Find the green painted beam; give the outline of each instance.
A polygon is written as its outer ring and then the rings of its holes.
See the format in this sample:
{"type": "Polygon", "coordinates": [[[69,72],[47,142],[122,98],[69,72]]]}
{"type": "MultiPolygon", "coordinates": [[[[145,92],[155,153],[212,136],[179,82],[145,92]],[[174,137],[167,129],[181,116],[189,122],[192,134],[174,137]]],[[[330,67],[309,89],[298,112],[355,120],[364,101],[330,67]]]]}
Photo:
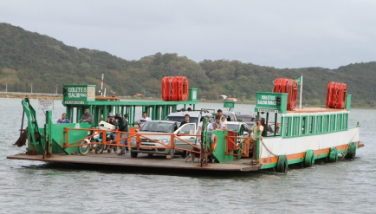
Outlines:
{"type": "Polygon", "coordinates": [[[121,101],[85,101],[84,103],[76,104],[64,103],[64,100],[63,103],[64,105],[79,106],[98,105],[111,105],[118,106],[122,105],[129,106],[144,106],[163,105],[171,105],[169,106],[178,105],[189,105],[198,104],[198,101],[123,101],[119,100],[121,101]]]}
{"type": "Polygon", "coordinates": [[[288,165],[299,163],[303,162],[304,160],[304,158],[300,158],[302,159],[296,159],[288,161],[288,165]]]}
{"type": "Polygon", "coordinates": [[[274,168],[276,165],[276,163],[272,163],[274,164],[269,164],[261,165],[260,169],[265,169],[274,168]]]}

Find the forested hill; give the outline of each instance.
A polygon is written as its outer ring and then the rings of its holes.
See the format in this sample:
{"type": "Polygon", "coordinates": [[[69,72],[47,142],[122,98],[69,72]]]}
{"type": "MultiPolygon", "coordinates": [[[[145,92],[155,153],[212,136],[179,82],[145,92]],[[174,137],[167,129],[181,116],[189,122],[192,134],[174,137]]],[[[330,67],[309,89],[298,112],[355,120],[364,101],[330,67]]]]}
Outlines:
{"type": "Polygon", "coordinates": [[[162,77],[168,75],[184,75],[188,77],[190,86],[199,88],[199,97],[207,99],[217,99],[218,95],[223,94],[236,97],[241,100],[254,99],[256,91],[272,91],[273,80],[277,77],[284,77],[297,78],[302,74],[304,78],[304,104],[323,105],[326,98],[326,88],[328,81],[339,81],[348,83],[348,93],[353,95],[353,104],[360,106],[376,107],[376,62],[350,64],[336,69],[329,69],[316,67],[293,69],[280,69],[236,61],[218,60],[205,60],[199,63],[176,54],[164,54],[158,53],[154,55],[144,57],[136,61],[128,61],[105,52],[101,51],[77,48],[68,46],[53,38],[24,30],[15,26],[0,23],[0,91],[5,91],[5,82],[8,82],[8,91],[30,92],[29,83],[33,83],[33,92],[42,92],[53,93],[57,83],[61,92],[61,84],[95,84],[99,87],[101,74],[105,73],[105,86],[108,91],[114,90],[118,95],[132,95],[145,92],[146,96],[160,97],[162,77]]]}

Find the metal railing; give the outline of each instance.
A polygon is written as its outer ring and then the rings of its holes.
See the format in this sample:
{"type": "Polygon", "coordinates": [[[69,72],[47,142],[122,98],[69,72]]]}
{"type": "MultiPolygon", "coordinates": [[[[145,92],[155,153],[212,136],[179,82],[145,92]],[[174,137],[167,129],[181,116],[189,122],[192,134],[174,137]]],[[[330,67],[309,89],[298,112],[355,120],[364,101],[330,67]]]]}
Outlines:
{"type": "Polygon", "coordinates": [[[142,149],[171,149],[184,151],[196,153],[200,153],[201,148],[196,145],[189,142],[180,137],[186,136],[195,137],[200,137],[201,135],[180,134],[168,133],[136,133],[138,132],[132,133],[128,132],[114,131],[98,129],[71,128],[65,128],[64,132],[66,136],[65,138],[64,149],[89,145],[101,144],[102,145],[124,147],[142,149]],[[69,135],[70,131],[93,131],[93,134],[73,142],[69,143],[69,135]],[[171,144],[167,144],[155,139],[148,137],[149,135],[156,136],[168,136],[169,139],[171,144]],[[102,135],[102,142],[81,143],[87,139],[91,139],[96,134],[102,135]],[[192,146],[192,150],[186,149],[187,148],[176,147],[175,142],[176,139],[188,145],[192,146]],[[106,137],[108,132],[115,133],[118,137],[114,140],[107,141],[106,137]],[[146,139],[155,144],[159,144],[159,146],[150,146],[142,145],[142,139],[146,139]],[[136,145],[134,146],[131,145],[131,140],[135,137],[136,139],[136,145]],[[127,139],[127,145],[120,144],[123,139],[127,139]],[[121,134],[127,134],[128,136],[121,138],[121,134]]]}
{"type": "MultiPolygon", "coordinates": [[[[190,152],[193,153],[200,154],[201,150],[201,147],[186,140],[181,137],[187,136],[192,137],[201,137],[201,135],[189,134],[161,133],[148,133],[128,132],[114,131],[98,129],[72,128],[65,128],[64,132],[65,136],[65,141],[63,149],[91,145],[100,144],[109,146],[126,147],[129,149],[133,148],[142,149],[171,149],[190,152]],[[73,142],[69,142],[69,135],[71,131],[86,131],[84,132],[92,131],[93,134],[73,142]],[[98,142],[82,143],[87,139],[91,139],[94,135],[98,135],[102,135],[102,142],[98,142]],[[177,147],[175,141],[178,140],[192,147],[192,149],[177,147]],[[168,136],[163,139],[169,139],[169,144],[156,139],[151,138],[150,136],[168,136]],[[108,132],[113,133],[117,135],[116,139],[107,141],[106,137],[108,132]],[[143,145],[143,139],[148,141],[148,143],[156,143],[153,146],[149,145],[143,145]],[[121,144],[121,140],[127,139],[127,145],[121,144]],[[136,140],[136,144],[132,146],[131,141],[134,137],[136,140]],[[121,134],[127,134],[127,137],[120,138],[121,134]]],[[[231,136],[226,136],[225,138],[226,150],[225,155],[229,155],[245,157],[249,157],[249,137],[231,136]],[[235,151],[239,151],[241,153],[235,153],[235,151]]]]}

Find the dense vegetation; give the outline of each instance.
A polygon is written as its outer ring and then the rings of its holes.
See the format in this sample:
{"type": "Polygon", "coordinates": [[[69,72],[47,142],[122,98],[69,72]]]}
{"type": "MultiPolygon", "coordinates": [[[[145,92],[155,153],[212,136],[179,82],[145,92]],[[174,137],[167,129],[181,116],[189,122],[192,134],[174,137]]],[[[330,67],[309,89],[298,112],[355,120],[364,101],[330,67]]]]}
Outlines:
{"type": "Polygon", "coordinates": [[[199,63],[176,54],[164,54],[158,53],[154,55],[144,57],[136,61],[128,61],[102,51],[83,49],[68,46],[50,37],[27,31],[8,24],[0,24],[0,90],[4,92],[6,81],[8,85],[8,91],[30,92],[30,83],[33,83],[33,92],[40,92],[53,93],[57,83],[60,93],[62,84],[95,84],[99,86],[101,73],[105,73],[105,86],[108,91],[114,90],[120,96],[146,92],[146,96],[160,97],[162,77],[168,75],[186,75],[189,79],[190,87],[199,87],[199,97],[206,99],[217,99],[220,94],[236,97],[241,100],[254,100],[256,91],[271,91],[273,80],[277,77],[286,77],[297,78],[302,74],[304,78],[304,103],[314,105],[323,105],[326,98],[326,86],[329,81],[342,81],[348,83],[348,93],[353,95],[353,104],[360,106],[376,107],[376,62],[350,64],[336,69],[329,69],[316,67],[293,69],[280,69],[236,61],[218,60],[205,60],[199,63]]]}

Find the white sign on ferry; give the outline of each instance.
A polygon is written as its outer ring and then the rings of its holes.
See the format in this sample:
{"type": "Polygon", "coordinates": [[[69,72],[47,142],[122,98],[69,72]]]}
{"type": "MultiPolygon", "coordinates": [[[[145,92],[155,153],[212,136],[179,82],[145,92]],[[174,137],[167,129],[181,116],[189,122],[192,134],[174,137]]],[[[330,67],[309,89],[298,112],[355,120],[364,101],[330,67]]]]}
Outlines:
{"type": "Polygon", "coordinates": [[[38,109],[43,110],[53,110],[54,108],[54,104],[53,100],[39,99],[38,100],[38,109]]]}
{"type": "Polygon", "coordinates": [[[276,100],[276,96],[270,95],[262,95],[260,98],[262,99],[257,100],[257,104],[264,105],[277,105],[276,100]]]}

